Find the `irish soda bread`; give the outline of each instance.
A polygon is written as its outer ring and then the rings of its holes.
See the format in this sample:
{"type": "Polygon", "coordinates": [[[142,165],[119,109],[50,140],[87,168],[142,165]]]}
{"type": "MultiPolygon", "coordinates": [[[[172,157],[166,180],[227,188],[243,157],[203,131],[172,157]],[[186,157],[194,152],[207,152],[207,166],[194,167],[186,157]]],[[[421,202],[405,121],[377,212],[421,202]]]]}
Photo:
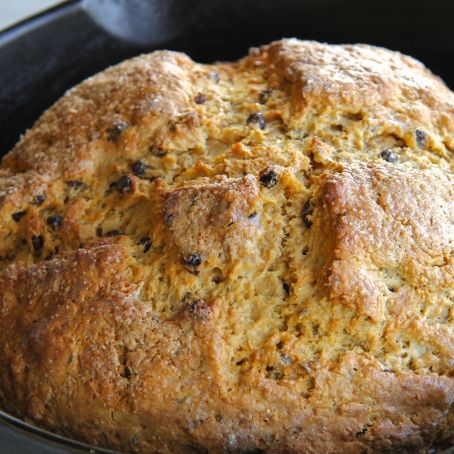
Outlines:
{"type": "Polygon", "coordinates": [[[315,453],[425,452],[454,443],[454,94],[417,61],[394,52],[363,45],[339,46],[285,39],[254,50],[239,62],[201,66],[183,54],[163,51],[140,56],[102,72],[74,88],[44,114],[0,164],[0,408],[33,423],[77,439],[127,452],[156,453],[315,453]]]}

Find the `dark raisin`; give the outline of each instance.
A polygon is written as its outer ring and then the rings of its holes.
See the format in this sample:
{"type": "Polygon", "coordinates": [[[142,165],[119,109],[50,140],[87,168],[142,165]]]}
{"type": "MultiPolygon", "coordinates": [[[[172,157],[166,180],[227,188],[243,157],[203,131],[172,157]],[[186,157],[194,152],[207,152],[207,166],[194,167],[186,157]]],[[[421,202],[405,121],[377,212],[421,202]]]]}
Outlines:
{"type": "Polygon", "coordinates": [[[243,365],[247,360],[246,356],[245,358],[243,358],[237,361],[235,364],[239,366],[243,365]]]}
{"type": "Polygon", "coordinates": [[[107,232],[106,232],[104,236],[109,237],[111,237],[123,235],[125,234],[121,231],[117,229],[113,229],[115,230],[111,230],[107,232]]]}
{"type": "Polygon", "coordinates": [[[348,112],[350,113],[345,113],[344,116],[345,118],[354,122],[358,122],[362,120],[363,118],[363,116],[362,112],[348,112]]]}
{"type": "Polygon", "coordinates": [[[54,215],[52,215],[47,218],[47,223],[51,228],[55,229],[61,226],[62,222],[62,218],[60,215],[56,214],[54,215]]]}
{"type": "Polygon", "coordinates": [[[268,378],[271,378],[276,380],[280,380],[283,376],[282,372],[276,369],[275,368],[275,367],[268,365],[267,367],[266,365],[266,370],[268,378]]]}
{"type": "Polygon", "coordinates": [[[67,181],[64,183],[70,187],[76,188],[80,188],[80,187],[84,186],[84,183],[80,181],[76,180],[69,180],[71,181],[67,181]]]}
{"type": "Polygon", "coordinates": [[[113,127],[108,129],[107,131],[108,135],[107,139],[108,141],[113,143],[117,141],[121,135],[124,130],[127,129],[128,125],[125,121],[119,121],[115,123],[113,127]]]}
{"type": "Polygon", "coordinates": [[[333,124],[332,123],[331,128],[336,131],[343,132],[345,129],[344,125],[340,124],[333,124]]]}
{"type": "Polygon", "coordinates": [[[207,318],[209,312],[209,308],[203,300],[194,300],[189,303],[189,304],[187,308],[187,313],[189,314],[190,318],[197,320],[203,320],[207,318]]]}
{"type": "Polygon", "coordinates": [[[127,379],[131,378],[132,374],[132,373],[129,367],[128,366],[124,366],[123,372],[122,376],[127,379]]]}
{"type": "Polygon", "coordinates": [[[103,231],[102,227],[99,227],[99,225],[96,229],[96,234],[99,238],[100,237],[103,235],[103,231]]]}
{"type": "Polygon", "coordinates": [[[259,96],[259,102],[262,104],[266,104],[269,99],[271,95],[272,91],[271,89],[266,89],[262,91],[259,96]]]}
{"type": "Polygon", "coordinates": [[[251,213],[249,216],[248,214],[248,219],[255,219],[253,218],[257,217],[257,213],[255,212],[251,213]]]}
{"type": "Polygon", "coordinates": [[[16,212],[12,214],[12,219],[16,222],[18,222],[26,215],[27,211],[25,210],[21,210],[23,211],[16,212]]]}
{"type": "Polygon", "coordinates": [[[41,254],[44,244],[44,239],[42,235],[33,235],[32,238],[32,243],[35,254],[39,256],[41,254]]]}
{"type": "Polygon", "coordinates": [[[136,176],[141,178],[145,176],[146,173],[149,166],[144,163],[141,161],[135,161],[131,166],[132,171],[136,176]]]}
{"type": "Polygon", "coordinates": [[[302,211],[302,216],[303,222],[306,227],[307,228],[311,228],[312,224],[312,222],[309,218],[309,216],[311,216],[313,212],[313,206],[310,200],[308,200],[304,205],[302,211]]]}
{"type": "Polygon", "coordinates": [[[149,149],[150,153],[155,156],[158,157],[162,157],[166,155],[167,153],[168,152],[160,148],[155,148],[154,146],[150,146],[149,149]]]}
{"type": "Polygon", "coordinates": [[[139,240],[138,244],[143,246],[143,252],[146,253],[151,249],[152,245],[151,238],[149,237],[143,237],[139,240]]]}
{"type": "Polygon", "coordinates": [[[302,255],[305,256],[307,255],[309,251],[309,247],[307,246],[305,246],[302,250],[302,255]]]}
{"type": "Polygon", "coordinates": [[[216,267],[211,271],[213,271],[213,275],[212,280],[215,284],[218,284],[224,281],[224,277],[221,269],[220,269],[216,267]]]}
{"type": "Polygon", "coordinates": [[[317,323],[313,323],[312,326],[312,332],[314,336],[318,335],[319,333],[320,325],[317,323]]]}
{"type": "Polygon", "coordinates": [[[195,103],[200,105],[205,103],[207,99],[207,96],[201,93],[199,93],[196,97],[195,95],[194,101],[195,103]]]}
{"type": "Polygon", "coordinates": [[[132,178],[126,175],[122,175],[115,183],[115,188],[120,194],[124,194],[132,192],[132,178]]]}
{"type": "Polygon", "coordinates": [[[202,259],[199,253],[192,253],[188,255],[184,257],[183,256],[183,261],[187,268],[192,272],[196,272],[196,268],[202,263],[202,259]]]}
{"type": "Polygon", "coordinates": [[[284,282],[283,281],[283,286],[284,292],[285,292],[287,296],[288,295],[290,294],[290,287],[288,283],[284,282]]]}
{"type": "Polygon", "coordinates": [[[213,71],[210,73],[210,77],[215,83],[219,82],[220,78],[219,73],[217,71],[213,71]]]}
{"type": "Polygon", "coordinates": [[[426,144],[427,139],[427,135],[423,130],[417,129],[416,128],[415,133],[416,140],[418,147],[423,148],[426,144]]]}
{"type": "Polygon", "coordinates": [[[199,266],[202,262],[201,256],[199,254],[195,253],[192,253],[190,254],[184,258],[185,263],[190,266],[195,267],[199,266]]]}
{"type": "Polygon", "coordinates": [[[259,176],[259,181],[260,179],[261,184],[267,188],[271,188],[277,184],[278,183],[279,177],[277,173],[273,170],[269,168],[261,172],[259,176]]]}
{"type": "Polygon", "coordinates": [[[392,163],[396,162],[399,160],[399,156],[391,150],[389,149],[385,149],[380,153],[380,157],[384,159],[386,161],[392,163]]]}
{"type": "Polygon", "coordinates": [[[365,425],[360,431],[356,432],[355,436],[358,437],[360,437],[365,434],[368,430],[368,425],[365,425]]]}
{"type": "Polygon", "coordinates": [[[41,194],[34,197],[31,203],[34,205],[39,206],[43,204],[43,203],[46,199],[46,195],[45,194],[41,194]]]}
{"type": "Polygon", "coordinates": [[[265,129],[266,123],[263,113],[259,112],[254,112],[249,115],[247,119],[247,124],[254,123],[258,125],[261,130],[265,129]]]}

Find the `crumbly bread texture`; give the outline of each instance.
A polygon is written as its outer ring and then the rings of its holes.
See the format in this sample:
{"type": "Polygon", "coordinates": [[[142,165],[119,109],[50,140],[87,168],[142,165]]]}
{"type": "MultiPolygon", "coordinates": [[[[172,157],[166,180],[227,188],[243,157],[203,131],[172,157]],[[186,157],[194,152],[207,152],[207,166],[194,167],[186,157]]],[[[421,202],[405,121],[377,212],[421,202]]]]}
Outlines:
{"type": "Polygon", "coordinates": [[[0,407],[36,424],[83,441],[128,452],[159,453],[314,453],[427,452],[432,446],[454,444],[454,94],[417,61],[398,53],[365,45],[330,45],[289,39],[254,49],[240,62],[200,65],[183,54],[166,51],[143,55],[112,67],[75,87],[43,115],[0,165],[0,407]]]}

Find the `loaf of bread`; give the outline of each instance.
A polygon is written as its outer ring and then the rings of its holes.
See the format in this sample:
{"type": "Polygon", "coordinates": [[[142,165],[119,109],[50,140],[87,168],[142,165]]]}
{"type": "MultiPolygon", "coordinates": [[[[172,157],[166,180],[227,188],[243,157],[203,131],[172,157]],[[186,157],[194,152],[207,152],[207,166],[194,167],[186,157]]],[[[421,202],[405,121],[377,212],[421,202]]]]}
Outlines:
{"type": "Polygon", "coordinates": [[[133,453],[351,453],[392,452],[425,453],[454,442],[454,94],[419,62],[395,52],[364,45],[331,45],[288,39],[253,50],[239,62],[201,65],[181,53],[162,51],[133,58],[82,82],[46,112],[2,161],[0,169],[0,402],[1,409],[49,430],[96,445],[133,453]]]}

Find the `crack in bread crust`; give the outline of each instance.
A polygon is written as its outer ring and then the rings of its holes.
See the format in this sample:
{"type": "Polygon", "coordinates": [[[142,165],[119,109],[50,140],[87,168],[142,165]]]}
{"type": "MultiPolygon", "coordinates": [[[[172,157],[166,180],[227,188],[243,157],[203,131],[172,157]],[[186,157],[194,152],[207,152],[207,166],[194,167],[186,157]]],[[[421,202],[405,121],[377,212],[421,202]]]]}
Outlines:
{"type": "Polygon", "coordinates": [[[239,62],[202,65],[179,53],[163,51],[137,57],[85,80],[44,113],[0,164],[0,381],[0,407],[50,429],[90,443],[130,452],[185,453],[261,452],[296,453],[426,452],[430,446],[454,443],[454,366],[453,207],[454,95],[419,62],[395,52],[364,45],[340,46],[284,39],[253,50],[239,62]]]}

